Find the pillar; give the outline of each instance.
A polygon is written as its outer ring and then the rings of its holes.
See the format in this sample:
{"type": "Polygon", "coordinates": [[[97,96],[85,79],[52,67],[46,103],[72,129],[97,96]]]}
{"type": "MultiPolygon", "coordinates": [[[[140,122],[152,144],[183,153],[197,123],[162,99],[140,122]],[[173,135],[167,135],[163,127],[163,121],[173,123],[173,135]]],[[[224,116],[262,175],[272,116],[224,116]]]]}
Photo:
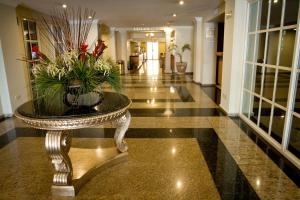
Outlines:
{"type": "Polygon", "coordinates": [[[199,83],[201,82],[201,76],[202,78],[201,71],[202,53],[202,46],[203,28],[203,18],[201,17],[195,17],[194,24],[194,57],[193,76],[193,80],[194,82],[199,83]]]}
{"type": "Polygon", "coordinates": [[[239,113],[243,79],[242,78],[242,74],[244,63],[244,55],[246,44],[245,45],[246,37],[247,15],[244,13],[247,13],[247,5],[249,3],[245,0],[225,0],[225,16],[224,39],[224,46],[223,61],[222,78],[221,107],[228,115],[236,115],[239,113]]]}
{"type": "Polygon", "coordinates": [[[163,31],[165,32],[166,46],[167,50],[166,48],[165,62],[165,66],[164,73],[172,73],[171,68],[171,54],[168,50],[169,45],[170,47],[171,39],[171,35],[172,29],[168,27],[163,31]]]}

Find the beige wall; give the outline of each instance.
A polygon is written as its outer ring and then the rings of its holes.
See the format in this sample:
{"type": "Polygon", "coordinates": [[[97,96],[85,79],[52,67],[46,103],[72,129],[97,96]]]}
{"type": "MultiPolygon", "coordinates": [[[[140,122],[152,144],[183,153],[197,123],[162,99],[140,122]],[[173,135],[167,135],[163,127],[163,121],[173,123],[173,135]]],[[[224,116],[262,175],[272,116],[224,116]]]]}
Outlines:
{"type": "Polygon", "coordinates": [[[6,114],[10,114],[20,105],[30,99],[30,95],[28,92],[28,86],[26,81],[27,77],[27,72],[22,62],[18,60],[25,54],[22,52],[22,48],[19,35],[18,28],[16,11],[14,7],[7,6],[0,4],[0,16],[1,22],[0,37],[2,53],[1,58],[2,56],[0,67],[2,68],[0,72],[5,72],[5,74],[1,74],[1,85],[5,87],[1,88],[1,95],[2,109],[6,109],[6,114]],[[6,101],[10,99],[10,102],[6,101]],[[4,103],[3,99],[6,100],[4,103]],[[7,90],[9,94],[6,93],[7,90]],[[10,109],[7,108],[10,107],[10,109]]]}
{"type": "Polygon", "coordinates": [[[165,53],[166,51],[166,43],[164,42],[159,42],[159,56],[161,53],[165,53]]]}

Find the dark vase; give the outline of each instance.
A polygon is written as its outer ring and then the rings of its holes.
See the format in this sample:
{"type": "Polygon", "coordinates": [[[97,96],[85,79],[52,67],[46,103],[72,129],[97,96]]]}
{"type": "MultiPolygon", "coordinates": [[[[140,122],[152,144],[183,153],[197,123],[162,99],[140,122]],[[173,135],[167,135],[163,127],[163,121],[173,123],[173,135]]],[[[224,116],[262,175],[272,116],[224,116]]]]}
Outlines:
{"type": "Polygon", "coordinates": [[[86,93],[81,93],[80,89],[82,85],[82,82],[79,80],[74,80],[69,82],[69,85],[66,89],[66,91],[64,95],[64,102],[67,106],[74,107],[78,107],[82,106],[89,107],[93,107],[100,104],[102,102],[103,98],[103,93],[96,91],[94,91],[86,93]]]}

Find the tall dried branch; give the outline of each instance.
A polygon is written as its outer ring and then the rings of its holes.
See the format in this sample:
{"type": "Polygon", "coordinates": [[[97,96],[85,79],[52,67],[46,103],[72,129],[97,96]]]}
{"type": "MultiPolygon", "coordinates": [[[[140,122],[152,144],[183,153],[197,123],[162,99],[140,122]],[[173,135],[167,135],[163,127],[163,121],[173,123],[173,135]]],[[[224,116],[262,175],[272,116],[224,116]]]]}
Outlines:
{"type": "Polygon", "coordinates": [[[86,9],[82,10],[80,7],[76,9],[72,8],[62,9],[57,9],[53,10],[50,16],[46,17],[42,16],[39,24],[41,32],[42,37],[46,38],[51,46],[52,45],[59,55],[60,54],[66,51],[74,50],[78,50],[81,44],[86,42],[89,33],[96,13],[92,10],[86,9]]]}

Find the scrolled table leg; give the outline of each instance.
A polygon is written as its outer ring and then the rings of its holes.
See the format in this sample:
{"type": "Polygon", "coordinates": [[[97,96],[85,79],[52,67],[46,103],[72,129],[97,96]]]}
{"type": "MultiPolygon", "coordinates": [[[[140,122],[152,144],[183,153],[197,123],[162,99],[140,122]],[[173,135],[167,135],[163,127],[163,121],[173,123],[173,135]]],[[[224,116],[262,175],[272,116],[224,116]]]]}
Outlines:
{"type": "Polygon", "coordinates": [[[128,150],[128,146],[125,140],[124,139],[125,134],[129,126],[131,120],[131,116],[128,110],[125,115],[124,115],[120,118],[115,121],[114,120],[114,125],[116,125],[116,129],[114,137],[115,143],[117,147],[117,149],[121,152],[125,152],[128,150]]]}
{"type": "Polygon", "coordinates": [[[71,185],[73,172],[72,168],[72,164],[68,154],[71,144],[71,137],[69,133],[68,132],[60,131],[48,131],[46,135],[45,144],[46,150],[51,160],[54,167],[55,171],[53,178],[53,185],[60,186],[66,186],[71,185]]]}

